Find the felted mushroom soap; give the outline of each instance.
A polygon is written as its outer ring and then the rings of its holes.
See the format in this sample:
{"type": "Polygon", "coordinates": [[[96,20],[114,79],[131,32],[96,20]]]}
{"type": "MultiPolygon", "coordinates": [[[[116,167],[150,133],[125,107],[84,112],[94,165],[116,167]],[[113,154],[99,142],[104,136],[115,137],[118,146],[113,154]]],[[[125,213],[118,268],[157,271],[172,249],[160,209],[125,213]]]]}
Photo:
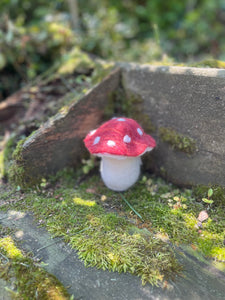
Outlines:
{"type": "Polygon", "coordinates": [[[141,157],[145,152],[150,151],[156,146],[156,142],[150,135],[146,134],[140,125],[135,120],[128,118],[114,118],[102,124],[99,128],[88,133],[84,141],[85,145],[91,154],[101,157],[100,171],[102,179],[108,188],[115,191],[125,191],[135,183],[140,175],[141,157]]]}

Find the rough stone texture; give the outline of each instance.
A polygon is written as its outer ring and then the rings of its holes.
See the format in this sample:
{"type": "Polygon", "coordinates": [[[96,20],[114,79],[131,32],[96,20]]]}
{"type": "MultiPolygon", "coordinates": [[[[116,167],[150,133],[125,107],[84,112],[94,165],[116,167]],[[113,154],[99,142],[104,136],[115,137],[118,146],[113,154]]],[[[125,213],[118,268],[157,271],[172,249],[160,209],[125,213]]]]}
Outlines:
{"type": "Polygon", "coordinates": [[[80,161],[86,150],[83,144],[83,139],[90,130],[98,126],[103,121],[105,108],[108,104],[108,99],[119,83],[120,75],[120,70],[116,69],[99,84],[89,91],[79,100],[69,107],[68,111],[60,113],[41,126],[38,130],[27,139],[22,146],[22,151],[21,151],[23,167],[28,180],[31,178],[43,177],[46,175],[52,174],[65,167],[75,167],[80,161]]]}
{"type": "MultiPolygon", "coordinates": [[[[17,230],[20,231],[20,235],[21,245],[26,251],[31,252],[45,263],[47,271],[53,274],[67,287],[70,294],[74,295],[74,299],[91,300],[139,300],[143,299],[150,300],[188,300],[192,299],[197,300],[205,299],[210,300],[220,300],[224,299],[225,289],[225,277],[224,273],[219,271],[209,264],[201,263],[185,251],[180,248],[177,252],[177,256],[184,268],[182,277],[176,277],[174,281],[169,283],[167,288],[161,288],[153,287],[148,284],[142,287],[140,278],[129,274],[105,271],[94,268],[85,268],[84,264],[78,258],[77,253],[59,239],[52,240],[50,236],[44,228],[37,228],[31,215],[13,211],[7,213],[0,212],[0,221],[2,225],[14,229],[16,234],[17,230]]],[[[3,289],[2,282],[0,282],[0,300],[7,300],[10,298],[1,298],[3,289]]]]}
{"type": "Polygon", "coordinates": [[[147,65],[124,64],[122,67],[122,82],[128,97],[133,96],[140,97],[144,100],[141,105],[144,113],[148,115],[153,124],[156,128],[155,137],[158,143],[157,147],[152,154],[154,157],[154,169],[159,172],[163,170],[169,180],[182,185],[201,184],[214,184],[225,185],[225,125],[225,70],[213,69],[205,69],[182,67],[158,67],[147,65]],[[177,132],[195,140],[197,147],[197,151],[192,155],[188,155],[180,151],[175,150],[167,143],[163,142],[159,137],[159,127],[172,128],[177,132]]]}
{"type": "Polygon", "coordinates": [[[128,99],[133,97],[138,99],[138,120],[148,132],[145,125],[147,117],[151,121],[157,130],[152,134],[157,142],[157,148],[150,154],[146,155],[144,166],[148,169],[165,176],[169,180],[177,184],[189,186],[195,184],[217,184],[225,186],[225,125],[225,70],[181,67],[157,67],[149,65],[123,64],[119,67],[77,102],[72,105],[67,112],[55,116],[46,123],[34,134],[28,138],[24,144],[21,152],[26,176],[30,178],[43,177],[68,166],[74,167],[80,162],[80,158],[87,152],[82,141],[88,131],[98,126],[104,120],[104,113],[108,104],[113,105],[110,101],[110,96],[119,87],[123,86],[128,99]],[[175,149],[160,138],[159,131],[161,127],[169,128],[186,137],[194,139],[197,149],[192,155],[175,149]],[[144,116],[142,123],[142,112],[144,116]]]}
{"type": "Polygon", "coordinates": [[[6,281],[2,279],[0,279],[0,300],[12,300],[12,296],[11,298],[10,293],[7,289],[10,289],[10,287],[6,281]]]}

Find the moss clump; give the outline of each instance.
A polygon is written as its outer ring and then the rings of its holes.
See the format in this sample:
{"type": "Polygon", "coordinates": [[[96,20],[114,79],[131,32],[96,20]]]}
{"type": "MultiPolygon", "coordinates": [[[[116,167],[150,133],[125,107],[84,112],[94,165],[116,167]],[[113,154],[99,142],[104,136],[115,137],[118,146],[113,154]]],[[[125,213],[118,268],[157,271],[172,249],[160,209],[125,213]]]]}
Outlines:
{"type": "Polygon", "coordinates": [[[13,259],[21,259],[23,257],[22,253],[15,245],[11,237],[9,235],[8,237],[2,238],[0,240],[0,247],[6,254],[8,258],[13,259]]]}
{"type": "Polygon", "coordinates": [[[24,178],[26,173],[25,171],[23,159],[22,154],[23,145],[25,141],[25,139],[23,139],[19,141],[12,155],[12,162],[9,171],[9,179],[12,184],[21,186],[25,186],[25,183],[24,178]]]}
{"type": "Polygon", "coordinates": [[[7,178],[8,174],[8,170],[10,166],[10,163],[12,159],[12,154],[14,150],[15,146],[17,142],[17,138],[16,135],[13,134],[2,148],[3,148],[1,152],[0,153],[0,178],[7,178]]]}
{"type": "Polygon", "coordinates": [[[57,299],[62,300],[70,299],[70,297],[66,290],[58,280],[52,275],[48,273],[42,268],[33,262],[32,258],[24,256],[22,252],[15,244],[11,236],[6,236],[0,239],[0,247],[2,255],[0,258],[0,277],[8,282],[13,283],[16,287],[16,292],[11,291],[13,298],[18,299],[34,299],[53,300],[57,299]]]}
{"type": "Polygon", "coordinates": [[[196,141],[195,143],[194,139],[190,138],[178,133],[174,130],[170,128],[162,127],[160,128],[159,129],[159,135],[162,140],[163,141],[168,143],[175,149],[183,152],[189,154],[194,154],[196,150],[196,141]]]}
{"type": "Polygon", "coordinates": [[[94,63],[92,59],[85,53],[81,51],[78,47],[74,47],[67,55],[64,55],[63,60],[63,62],[59,68],[57,72],[58,74],[63,75],[67,74],[66,75],[74,73],[75,71],[79,73],[86,73],[92,69],[93,69],[94,65],[94,63]]]}
{"type": "Polygon", "coordinates": [[[223,61],[212,59],[207,59],[209,60],[204,60],[199,62],[190,64],[189,66],[194,67],[201,67],[206,68],[204,67],[214,68],[225,69],[225,62],[223,61]]]}
{"type": "Polygon", "coordinates": [[[26,168],[27,168],[22,154],[23,150],[23,146],[27,138],[26,138],[19,141],[12,155],[12,159],[8,173],[9,180],[11,184],[15,186],[19,186],[23,188],[27,188],[35,184],[41,180],[38,176],[36,178],[32,177],[29,176],[29,173],[26,168]]]}
{"type": "Polygon", "coordinates": [[[135,229],[133,235],[128,231],[132,232],[132,226],[126,227],[124,231],[121,226],[117,226],[117,230],[112,230],[112,225],[108,226],[107,219],[110,217],[115,219],[119,218],[114,215],[107,215],[105,218],[91,219],[91,223],[95,222],[95,229],[92,229],[86,232],[86,240],[85,242],[82,235],[75,236],[72,240],[79,252],[79,257],[85,261],[85,265],[90,266],[94,266],[112,271],[125,272],[129,272],[135,275],[140,276],[143,284],[147,282],[157,286],[161,280],[162,281],[165,276],[170,277],[178,272],[179,266],[175,259],[174,255],[169,248],[167,244],[158,239],[153,234],[142,232],[144,231],[135,229]],[[102,237],[102,230],[104,230],[104,238],[102,237]]]}

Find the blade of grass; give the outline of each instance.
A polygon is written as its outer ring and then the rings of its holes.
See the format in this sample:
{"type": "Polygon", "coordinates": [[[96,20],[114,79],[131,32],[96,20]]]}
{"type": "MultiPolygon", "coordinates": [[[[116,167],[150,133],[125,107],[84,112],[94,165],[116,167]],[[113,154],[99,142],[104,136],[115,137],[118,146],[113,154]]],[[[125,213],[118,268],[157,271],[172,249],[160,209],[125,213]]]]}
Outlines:
{"type": "Polygon", "coordinates": [[[144,219],[142,217],[133,207],[126,199],[122,194],[121,192],[120,195],[121,197],[130,208],[141,220],[143,223],[144,221],[144,219]]]}

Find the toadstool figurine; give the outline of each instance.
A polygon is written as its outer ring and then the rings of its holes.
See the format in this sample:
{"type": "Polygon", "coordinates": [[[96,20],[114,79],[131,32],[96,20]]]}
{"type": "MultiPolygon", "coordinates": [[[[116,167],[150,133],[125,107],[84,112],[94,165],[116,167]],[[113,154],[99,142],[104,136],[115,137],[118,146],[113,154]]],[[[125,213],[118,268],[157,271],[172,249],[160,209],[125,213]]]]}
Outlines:
{"type": "Polygon", "coordinates": [[[150,135],[146,134],[140,125],[135,120],[128,118],[114,118],[102,124],[98,129],[89,132],[84,140],[85,145],[91,154],[101,157],[101,161],[100,170],[102,179],[108,188],[115,191],[125,191],[137,181],[140,173],[141,157],[145,152],[150,151],[156,146],[156,142],[150,135]]]}

